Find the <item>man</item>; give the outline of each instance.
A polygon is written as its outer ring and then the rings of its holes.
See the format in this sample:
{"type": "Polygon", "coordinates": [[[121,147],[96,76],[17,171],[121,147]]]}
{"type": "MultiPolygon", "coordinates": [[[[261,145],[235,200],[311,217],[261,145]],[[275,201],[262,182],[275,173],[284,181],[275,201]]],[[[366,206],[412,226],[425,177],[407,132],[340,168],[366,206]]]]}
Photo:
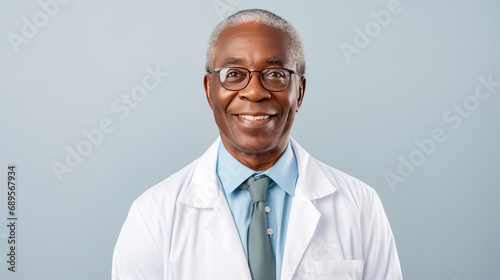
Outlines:
{"type": "Polygon", "coordinates": [[[265,10],[246,10],[235,14],[220,23],[212,34],[207,54],[207,73],[204,78],[206,96],[220,132],[220,137],[200,158],[144,193],[133,203],[116,245],[113,260],[113,279],[338,279],[394,280],[402,278],[394,239],[380,201],[374,190],[363,183],[314,159],[289,136],[294,117],[302,103],[306,86],[304,57],[300,38],[289,22],[265,10]]]}

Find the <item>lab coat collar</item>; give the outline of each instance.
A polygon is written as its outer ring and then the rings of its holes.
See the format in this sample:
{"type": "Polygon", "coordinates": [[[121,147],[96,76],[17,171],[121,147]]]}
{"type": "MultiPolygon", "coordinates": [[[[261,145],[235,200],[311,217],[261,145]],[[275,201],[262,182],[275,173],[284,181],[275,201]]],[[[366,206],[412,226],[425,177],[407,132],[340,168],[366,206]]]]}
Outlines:
{"type": "Polygon", "coordinates": [[[290,140],[297,159],[299,171],[299,183],[296,187],[300,186],[302,191],[309,200],[313,200],[321,198],[331,194],[337,190],[330,179],[326,175],[319,163],[292,138],[290,140]]]}
{"type": "Polygon", "coordinates": [[[216,172],[216,165],[218,148],[220,144],[220,136],[216,140],[196,162],[196,165],[192,174],[191,180],[187,180],[190,184],[184,193],[180,195],[179,202],[197,208],[214,208],[218,198],[221,194],[218,179],[216,172]]]}
{"type": "MultiPolygon", "coordinates": [[[[219,136],[203,155],[198,160],[192,176],[191,184],[187,189],[179,198],[179,202],[198,208],[214,208],[220,195],[224,195],[221,190],[216,172],[217,153],[221,141],[219,136]]],[[[304,195],[310,200],[318,199],[334,193],[336,189],[316,160],[311,157],[293,138],[289,138],[296,156],[298,164],[299,174],[297,187],[300,187],[304,195]]]]}

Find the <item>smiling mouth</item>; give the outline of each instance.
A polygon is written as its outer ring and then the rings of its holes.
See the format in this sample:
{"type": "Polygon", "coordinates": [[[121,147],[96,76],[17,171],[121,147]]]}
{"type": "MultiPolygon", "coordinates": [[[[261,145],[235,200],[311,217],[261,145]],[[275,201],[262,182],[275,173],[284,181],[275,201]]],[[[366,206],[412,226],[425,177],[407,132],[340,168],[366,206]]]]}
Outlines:
{"type": "Polygon", "coordinates": [[[247,115],[238,115],[239,117],[244,119],[246,120],[253,121],[269,119],[270,117],[270,115],[261,115],[257,116],[247,115]]]}

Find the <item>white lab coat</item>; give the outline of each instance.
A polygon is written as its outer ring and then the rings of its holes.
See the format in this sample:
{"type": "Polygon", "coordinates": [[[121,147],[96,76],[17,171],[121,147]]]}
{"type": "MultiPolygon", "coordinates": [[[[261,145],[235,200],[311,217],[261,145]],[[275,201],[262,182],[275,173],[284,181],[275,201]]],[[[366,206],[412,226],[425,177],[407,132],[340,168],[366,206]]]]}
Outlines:
{"type": "MultiPolygon", "coordinates": [[[[144,193],[133,203],[118,239],[113,256],[112,279],[151,280],[160,279],[191,280],[210,279],[251,280],[246,257],[229,208],[216,176],[216,160],[220,138],[200,158],[144,193]]],[[[402,279],[401,271],[395,243],[389,224],[379,199],[374,190],[360,181],[326,165],[314,159],[292,139],[291,143],[298,162],[299,176],[291,207],[282,267],[281,279],[306,280],[336,279],[393,280],[402,279]]]]}

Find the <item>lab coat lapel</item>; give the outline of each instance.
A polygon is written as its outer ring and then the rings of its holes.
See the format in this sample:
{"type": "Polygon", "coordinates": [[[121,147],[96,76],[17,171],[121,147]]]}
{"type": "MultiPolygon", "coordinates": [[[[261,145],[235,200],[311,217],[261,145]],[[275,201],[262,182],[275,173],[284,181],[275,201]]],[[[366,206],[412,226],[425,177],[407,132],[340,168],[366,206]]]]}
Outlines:
{"type": "Polygon", "coordinates": [[[292,147],[296,155],[299,169],[299,176],[294,196],[291,207],[287,232],[287,237],[284,252],[281,277],[283,279],[291,279],[295,273],[315,233],[320,220],[321,214],[314,205],[313,201],[334,193],[336,189],[318,165],[318,163],[297,143],[291,138],[292,147]]]}
{"type": "Polygon", "coordinates": [[[230,210],[224,195],[219,186],[218,178],[216,174],[216,166],[217,154],[220,142],[220,137],[212,145],[200,158],[192,176],[191,183],[187,190],[180,198],[180,202],[193,207],[200,211],[204,211],[212,209],[205,228],[207,232],[218,245],[229,255],[231,260],[235,260],[233,264],[223,264],[225,265],[238,266],[238,270],[248,272],[243,274],[248,275],[247,279],[250,279],[250,273],[244,251],[230,210]]]}
{"type": "Polygon", "coordinates": [[[235,263],[230,265],[236,265],[239,267],[238,271],[247,271],[247,273],[241,273],[247,275],[250,280],[250,273],[246,257],[231,213],[224,196],[220,194],[207,225],[206,229],[213,239],[230,257],[235,263]]]}
{"type": "Polygon", "coordinates": [[[312,238],[321,215],[315,207],[310,199],[306,197],[299,187],[298,184],[292,203],[287,232],[286,242],[284,252],[281,276],[282,276],[282,279],[292,279],[293,276],[312,238]]]}

